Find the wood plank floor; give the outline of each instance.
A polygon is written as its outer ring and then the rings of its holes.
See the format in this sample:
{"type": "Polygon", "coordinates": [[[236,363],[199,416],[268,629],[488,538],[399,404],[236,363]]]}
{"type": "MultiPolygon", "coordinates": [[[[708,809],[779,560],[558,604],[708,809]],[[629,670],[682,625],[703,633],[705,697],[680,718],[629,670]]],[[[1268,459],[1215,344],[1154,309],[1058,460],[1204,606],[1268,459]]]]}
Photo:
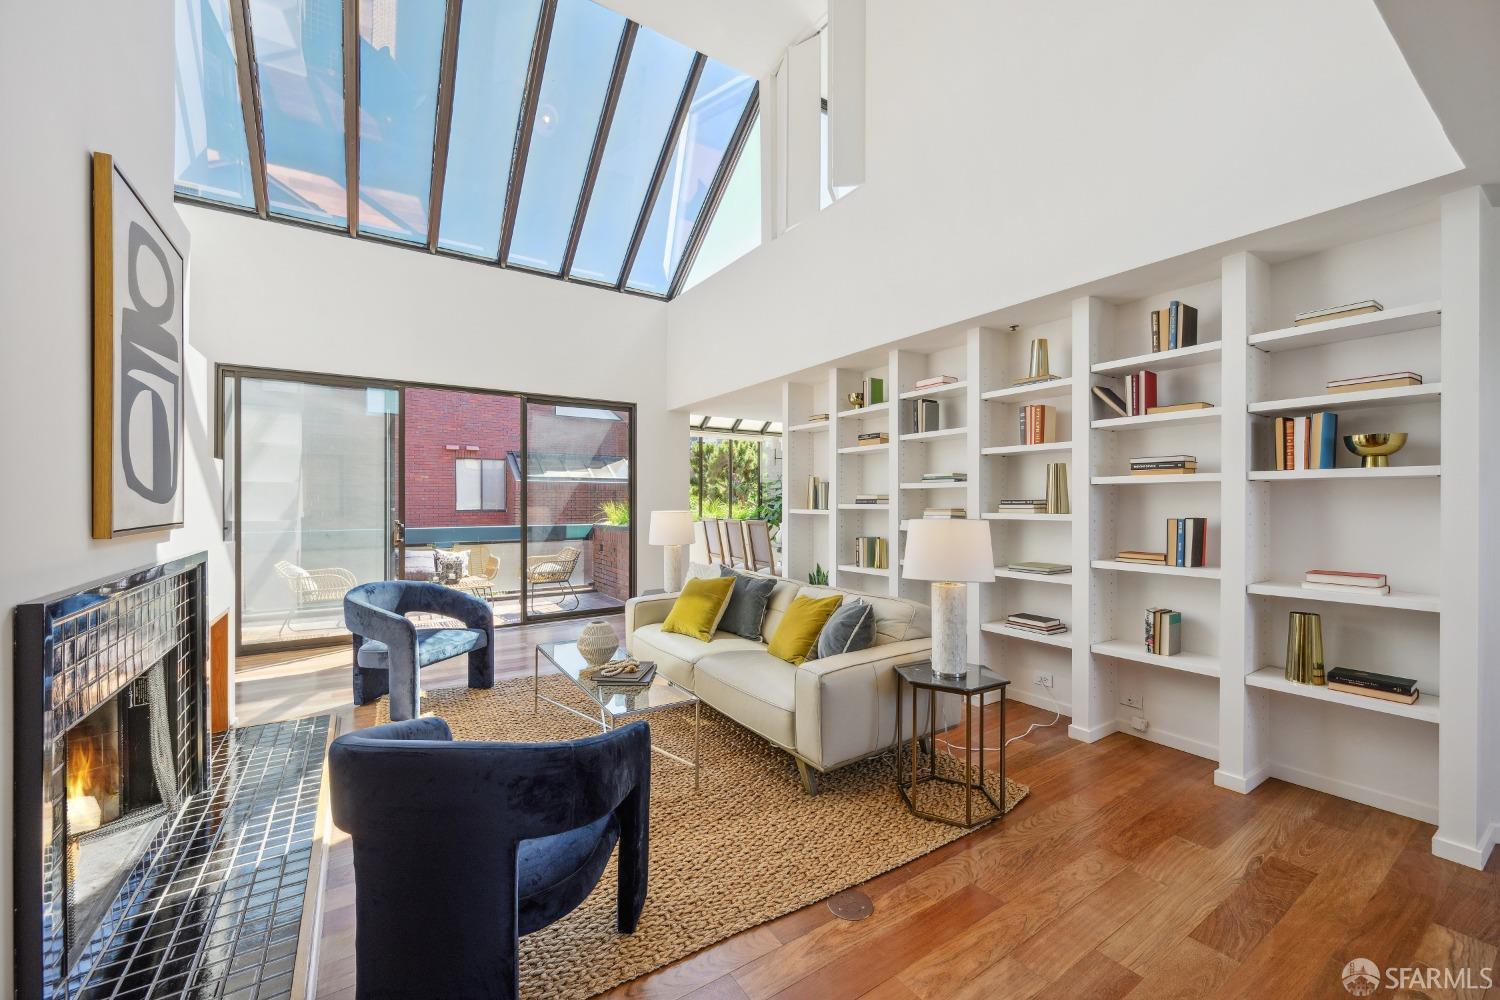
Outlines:
{"type": "MultiPolygon", "coordinates": [[[[695,1000],[976,998],[1347,997],[1338,973],[1349,959],[1362,956],[1381,966],[1468,970],[1477,989],[1433,988],[1394,993],[1383,984],[1377,996],[1500,997],[1500,970],[1487,991],[1478,970],[1500,966],[1500,853],[1482,873],[1431,856],[1432,826],[1272,779],[1246,797],[1213,786],[1211,762],[1119,733],[1088,746],[1068,739],[1065,719],[1010,746],[1010,775],[1031,786],[1031,794],[1010,817],[863,885],[876,911],[862,922],[844,923],[819,903],[755,928],[606,994],[612,998],[691,998],[695,1000]]],[[[266,657],[239,682],[239,723],[334,711],[345,727],[370,724],[372,712],[348,704],[348,652],[266,657]]],[[[322,928],[318,997],[350,1000],[354,997],[353,867],[348,840],[334,830],[322,928]]],[[[528,672],[534,643],[576,635],[580,622],[505,630],[498,638],[497,671],[505,676],[528,672]]],[[[424,672],[424,688],[463,684],[461,660],[424,672]]],[[[1010,735],[1052,715],[1012,701],[1010,735]]],[[[987,741],[999,739],[997,718],[987,718],[987,741]]]]}

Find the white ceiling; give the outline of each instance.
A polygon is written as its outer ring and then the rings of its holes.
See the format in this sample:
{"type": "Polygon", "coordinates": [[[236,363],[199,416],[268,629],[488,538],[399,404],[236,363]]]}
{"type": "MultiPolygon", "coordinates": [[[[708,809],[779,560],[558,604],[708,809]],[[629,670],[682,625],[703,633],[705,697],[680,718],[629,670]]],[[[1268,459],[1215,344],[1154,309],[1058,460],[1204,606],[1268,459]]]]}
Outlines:
{"type": "Polygon", "coordinates": [[[645,26],[738,69],[760,76],[771,74],[788,45],[810,34],[826,18],[827,0],[599,0],[603,5],[619,12],[645,26]]]}

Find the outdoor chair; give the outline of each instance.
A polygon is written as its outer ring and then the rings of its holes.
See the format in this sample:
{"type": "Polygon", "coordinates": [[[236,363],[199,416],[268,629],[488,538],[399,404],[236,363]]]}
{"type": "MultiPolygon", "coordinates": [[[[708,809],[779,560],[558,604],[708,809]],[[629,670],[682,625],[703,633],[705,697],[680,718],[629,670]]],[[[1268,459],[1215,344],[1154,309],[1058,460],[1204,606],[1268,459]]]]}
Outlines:
{"type": "Polygon", "coordinates": [[[704,532],[707,557],[710,564],[724,564],[724,553],[723,536],[721,532],[719,519],[711,518],[705,518],[700,522],[704,532]]]}
{"type": "Polygon", "coordinates": [[[751,570],[777,575],[777,565],[768,521],[761,519],[742,521],[747,538],[747,551],[751,570]]]}
{"type": "Polygon", "coordinates": [[[528,607],[532,613],[536,613],[536,601],[539,595],[538,587],[552,587],[548,594],[563,594],[562,598],[557,603],[560,610],[571,610],[578,607],[580,602],[572,581],[572,576],[582,552],[578,547],[568,546],[553,553],[530,554],[527,558],[526,577],[528,592],[528,607]]]}
{"type": "Polygon", "coordinates": [[[342,610],[344,595],[358,583],[353,573],[345,568],[328,567],[309,570],[283,559],[275,564],[275,571],[286,583],[291,593],[292,601],[282,622],[278,635],[283,635],[291,627],[294,632],[293,621],[298,614],[309,611],[333,612],[336,617],[334,628],[342,629],[344,625],[342,610]]]}
{"type": "Polygon", "coordinates": [[[728,559],[728,564],[733,567],[748,569],[750,564],[747,555],[747,540],[744,528],[745,521],[729,519],[720,522],[721,528],[724,533],[724,546],[728,559]]]}

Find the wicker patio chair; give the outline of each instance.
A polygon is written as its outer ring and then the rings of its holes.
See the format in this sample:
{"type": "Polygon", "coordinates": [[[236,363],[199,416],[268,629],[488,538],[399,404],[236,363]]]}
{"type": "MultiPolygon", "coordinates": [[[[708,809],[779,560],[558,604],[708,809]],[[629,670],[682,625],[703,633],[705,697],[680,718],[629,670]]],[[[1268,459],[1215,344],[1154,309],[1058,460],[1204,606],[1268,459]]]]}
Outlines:
{"type": "Polygon", "coordinates": [[[276,563],[275,570],[286,583],[292,595],[292,602],[278,632],[278,638],[291,628],[295,616],[302,612],[311,610],[334,611],[337,616],[337,628],[345,627],[343,612],[344,595],[358,582],[351,571],[336,566],[309,570],[283,559],[276,563]]]}
{"type": "Polygon", "coordinates": [[[536,613],[535,603],[538,596],[537,586],[556,585],[549,593],[559,593],[565,595],[557,602],[560,610],[572,610],[579,606],[580,600],[570,578],[582,553],[578,547],[568,546],[553,553],[542,553],[527,555],[526,577],[528,596],[528,607],[532,613],[536,613]]]}

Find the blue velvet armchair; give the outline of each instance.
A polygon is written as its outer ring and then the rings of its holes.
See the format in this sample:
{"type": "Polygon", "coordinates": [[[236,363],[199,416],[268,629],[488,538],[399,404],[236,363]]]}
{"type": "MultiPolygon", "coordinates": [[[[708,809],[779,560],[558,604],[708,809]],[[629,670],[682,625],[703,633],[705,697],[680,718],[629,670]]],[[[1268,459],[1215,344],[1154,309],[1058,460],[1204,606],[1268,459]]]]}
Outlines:
{"type": "Polygon", "coordinates": [[[624,934],[635,931],[647,893],[650,756],[649,729],[644,721],[569,743],[453,742],[446,722],[430,716],[358,731],[336,738],[329,752],[333,821],[351,835],[356,875],[356,995],[359,1000],[428,1000],[440,997],[491,1000],[518,996],[518,938],[560,919],[590,895],[618,842],[617,928],[624,934]]]}
{"type": "Polygon", "coordinates": [[[494,681],[494,638],[493,611],[483,599],[440,584],[416,581],[386,581],[355,586],[347,592],[344,603],[346,624],[353,635],[353,700],[356,705],[366,704],[390,692],[390,718],[396,722],[418,715],[418,669],[467,652],[469,688],[491,688],[494,681]],[[426,612],[462,621],[464,628],[417,628],[405,615],[410,612],[426,612]]]}

